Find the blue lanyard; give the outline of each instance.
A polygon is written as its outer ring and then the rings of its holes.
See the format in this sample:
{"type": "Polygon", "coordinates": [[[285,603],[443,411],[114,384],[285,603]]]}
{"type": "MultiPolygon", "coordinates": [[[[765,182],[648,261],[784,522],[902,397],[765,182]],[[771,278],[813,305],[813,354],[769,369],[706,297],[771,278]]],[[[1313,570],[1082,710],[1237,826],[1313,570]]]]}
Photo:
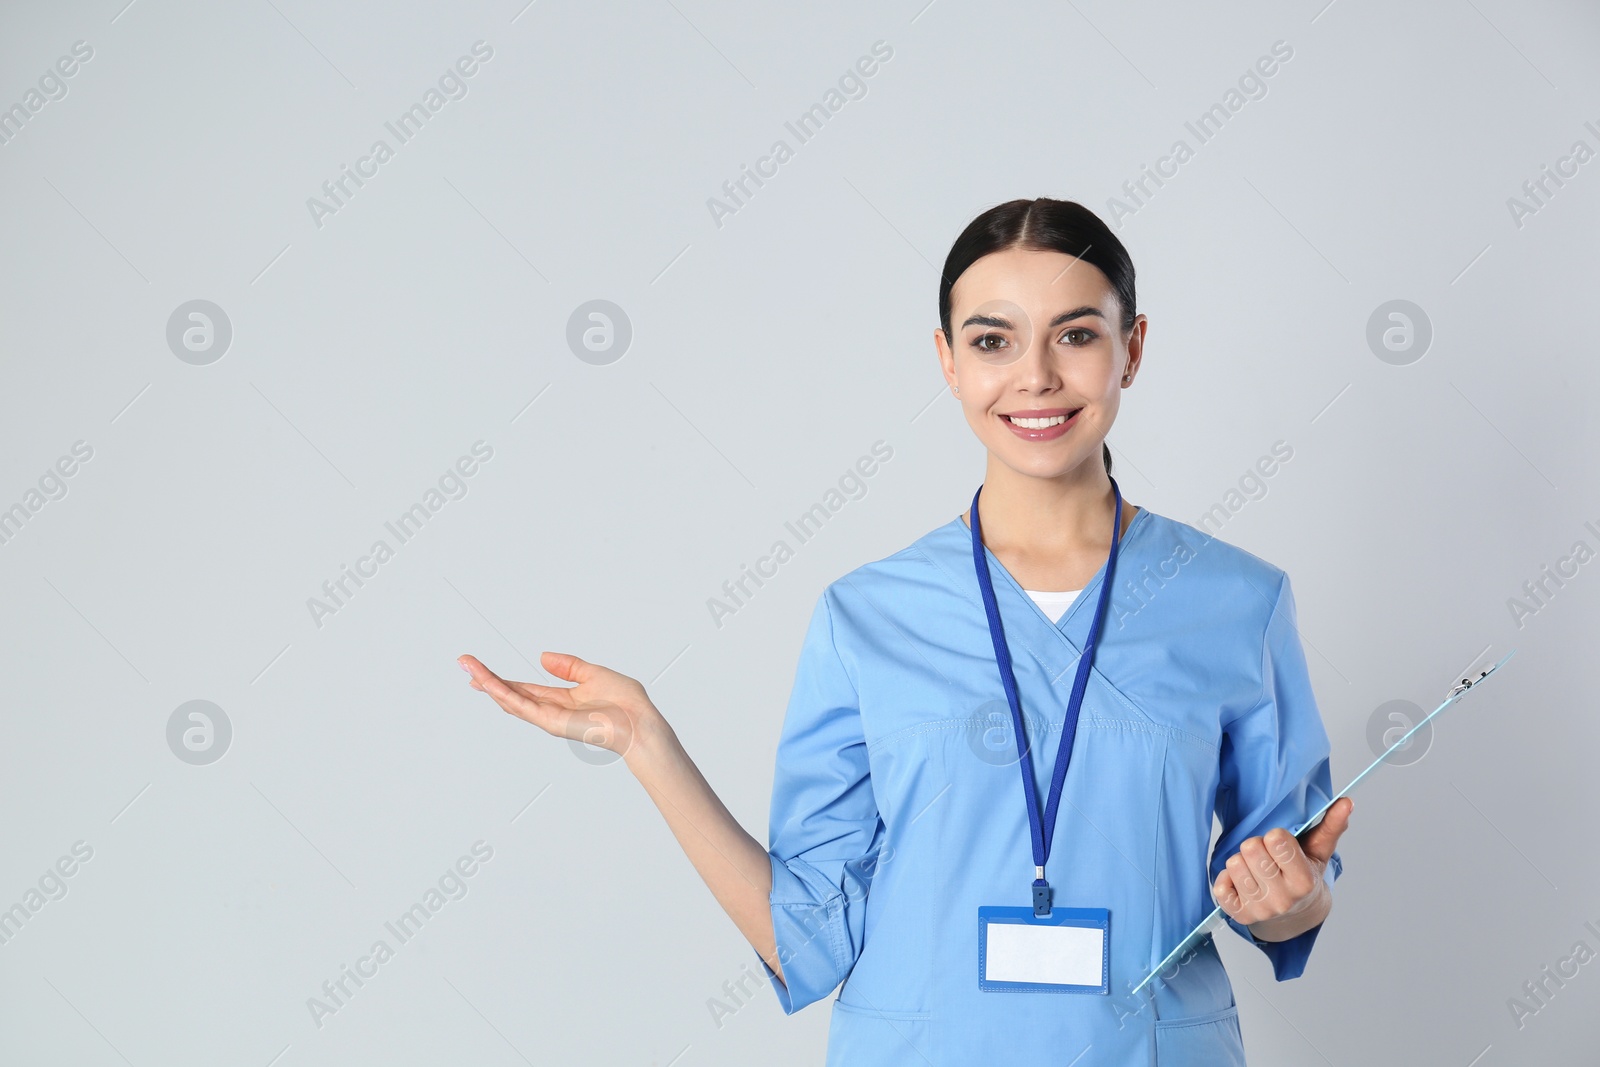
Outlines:
{"type": "Polygon", "coordinates": [[[1041,827],[1037,794],[1028,756],[1023,746],[1025,733],[1012,663],[1004,635],[982,539],[978,500],[982,486],[975,493],[969,513],[975,570],[983,598],[995,656],[1012,715],[1037,876],[1031,884],[1035,916],[1049,916],[1052,892],[1044,874],[1064,780],[1073,748],[1081,704],[1111,588],[1114,565],[1120,543],[1122,498],[1115,478],[1110,478],[1115,497],[1112,542],[1093,620],[1083,651],[1079,659],[1054,766],[1044,821],[1041,827]]]}

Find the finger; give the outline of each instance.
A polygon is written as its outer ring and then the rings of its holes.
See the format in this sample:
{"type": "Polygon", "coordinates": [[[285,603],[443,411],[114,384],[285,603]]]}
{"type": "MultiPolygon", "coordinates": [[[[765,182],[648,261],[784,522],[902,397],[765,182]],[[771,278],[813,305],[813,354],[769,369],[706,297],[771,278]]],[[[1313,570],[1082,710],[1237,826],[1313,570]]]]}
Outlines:
{"type": "Polygon", "coordinates": [[[1244,903],[1251,904],[1261,899],[1264,894],[1243,857],[1237,853],[1226,862],[1226,868],[1232,877],[1235,886],[1244,903]]]}
{"type": "MultiPolygon", "coordinates": [[[[501,678],[504,684],[532,700],[542,703],[552,704],[565,710],[574,710],[576,706],[571,687],[552,687],[501,678]]],[[[480,691],[484,691],[483,680],[490,676],[499,677],[471,655],[464,655],[456,661],[469,675],[469,684],[480,691]]]]}
{"type": "Polygon", "coordinates": [[[541,662],[545,669],[560,679],[581,684],[594,678],[603,669],[572,654],[547,651],[541,654],[541,662]]]}
{"type": "Polygon", "coordinates": [[[1339,839],[1348,827],[1353,805],[1349,797],[1342,797],[1331,806],[1317,826],[1307,833],[1300,843],[1308,856],[1324,864],[1330,860],[1339,839]]]}
{"type": "Polygon", "coordinates": [[[537,698],[524,693],[521,689],[501,678],[474,657],[463,656],[460,661],[473,677],[473,686],[490,695],[506,712],[542,726],[550,709],[537,698]]]}
{"type": "Polygon", "coordinates": [[[481,690],[481,686],[478,680],[477,670],[487,670],[476,658],[470,655],[464,654],[457,658],[457,665],[468,674],[470,687],[481,690]]]}
{"type": "Polygon", "coordinates": [[[482,690],[492,697],[503,710],[551,732],[556,732],[552,717],[557,709],[525,695],[491,672],[482,679],[482,690]]]}
{"type": "Polygon", "coordinates": [[[1257,836],[1248,839],[1241,844],[1240,856],[1260,889],[1262,901],[1277,901],[1286,906],[1289,902],[1284,890],[1283,874],[1263,837],[1257,836]]]}
{"type": "Polygon", "coordinates": [[[503,679],[507,685],[531,699],[543,704],[550,704],[568,711],[576,710],[579,704],[575,698],[575,687],[552,687],[539,684],[503,679]]]}
{"type": "Polygon", "coordinates": [[[1296,900],[1308,893],[1314,886],[1317,875],[1297,839],[1284,828],[1275,828],[1264,837],[1266,849],[1280,871],[1282,884],[1292,898],[1296,900]]]}
{"type": "Polygon", "coordinates": [[[1218,905],[1222,907],[1225,913],[1237,921],[1241,916],[1243,903],[1228,870],[1224,869],[1219,874],[1213,888],[1213,895],[1218,905]]]}

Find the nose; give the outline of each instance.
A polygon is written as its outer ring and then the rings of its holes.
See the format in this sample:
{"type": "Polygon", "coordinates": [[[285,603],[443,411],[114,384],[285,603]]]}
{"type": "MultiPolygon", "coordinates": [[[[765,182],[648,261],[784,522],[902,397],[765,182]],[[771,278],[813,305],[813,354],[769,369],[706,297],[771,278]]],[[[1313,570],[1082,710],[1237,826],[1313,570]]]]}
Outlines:
{"type": "Polygon", "coordinates": [[[1048,335],[1035,329],[1014,366],[1014,371],[1018,385],[1031,391],[1035,391],[1059,384],[1060,379],[1050,348],[1048,335]]]}

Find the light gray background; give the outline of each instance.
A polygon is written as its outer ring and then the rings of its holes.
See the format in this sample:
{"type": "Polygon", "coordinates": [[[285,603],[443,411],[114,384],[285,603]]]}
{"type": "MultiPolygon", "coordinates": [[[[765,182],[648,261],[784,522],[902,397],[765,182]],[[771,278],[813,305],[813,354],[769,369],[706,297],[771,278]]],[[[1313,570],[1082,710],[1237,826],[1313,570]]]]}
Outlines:
{"type": "Polygon", "coordinates": [[[540,650],[567,650],[643,679],[731,810],[764,840],[773,754],[805,622],[823,585],[959,514],[981,476],[983,455],[935,370],[937,264],[974,214],[1015,196],[1077,199],[1109,219],[1108,199],[1159,157],[1279,39],[1294,56],[1117,231],[1133,255],[1150,330],[1144,368],[1110,437],[1127,498],[1185,522],[1223,501],[1280,439],[1294,454],[1228,521],[1221,535],[1288,570],[1340,782],[1369,759],[1368,720],[1391,699],[1431,709],[1464,671],[1518,649],[1504,673],[1445,715],[1423,760],[1381,771],[1359,795],[1335,910],[1303,978],[1277,985],[1259,952],[1223,936],[1253,1063],[1579,1064],[1596,1061],[1600,962],[1589,963],[1519,1028],[1506,1002],[1600,927],[1593,663],[1600,562],[1588,562],[1520,625],[1508,602],[1581,541],[1600,549],[1593,332],[1600,160],[1588,162],[1519,227],[1507,201],[1600,127],[1599,14],[1589,3],[1029,4],[808,4],[775,11],[708,2],[369,4],[112,2],[6,5],[0,17],[0,106],[10,107],[80,39],[94,55],[0,150],[3,239],[0,507],[11,508],[81,439],[94,453],[0,550],[4,703],[0,908],[18,903],[78,840],[94,853],[0,950],[0,1062],[22,1064],[820,1063],[827,1005],[785,1018],[766,988],[718,1027],[707,1004],[756,962],[621,763],[597,766],[470,690],[452,659],[468,650],[509,676],[537,680],[540,650]],[[716,627],[705,604],[881,438],[894,457],[742,610],[716,627]],[[494,857],[320,1029],[305,1004],[480,838],[494,857]],[[315,625],[306,601],[360,556],[479,439],[494,457],[334,615],[315,625]],[[882,40],[894,57],[732,217],[714,223],[707,203],[882,40]],[[234,337],[220,361],[191,366],[167,347],[168,316],[194,298],[225,309],[234,337]],[[168,749],[168,717],[196,698],[223,707],[234,732],[223,759],[191,766],[168,749]],[[1395,298],[1420,305],[1434,332],[1423,358],[1394,366],[1367,345],[1368,317],[1395,298]],[[568,317],[596,298],[620,305],[634,332],[622,359],[594,366],[567,345],[568,317]],[[383,130],[480,39],[494,55],[407,145],[383,130]],[[383,136],[396,155],[319,228],[305,202],[383,136]]]}

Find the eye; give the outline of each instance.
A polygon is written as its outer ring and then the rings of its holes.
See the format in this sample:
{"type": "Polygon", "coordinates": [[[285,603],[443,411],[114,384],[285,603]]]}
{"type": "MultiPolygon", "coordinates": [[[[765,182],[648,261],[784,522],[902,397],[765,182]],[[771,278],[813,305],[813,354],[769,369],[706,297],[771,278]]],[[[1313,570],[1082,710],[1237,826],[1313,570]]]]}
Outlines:
{"type": "Polygon", "coordinates": [[[1081,340],[1075,342],[1068,339],[1067,343],[1077,347],[1089,344],[1099,336],[1092,329],[1081,327],[1074,327],[1067,329],[1062,336],[1065,340],[1075,334],[1083,336],[1081,340]]]}
{"type": "Polygon", "coordinates": [[[971,341],[971,345],[981,353],[986,354],[992,354],[1002,345],[1006,343],[1005,338],[1000,335],[992,333],[987,333],[971,341]],[[987,343],[992,341],[998,343],[992,346],[987,343]]]}

